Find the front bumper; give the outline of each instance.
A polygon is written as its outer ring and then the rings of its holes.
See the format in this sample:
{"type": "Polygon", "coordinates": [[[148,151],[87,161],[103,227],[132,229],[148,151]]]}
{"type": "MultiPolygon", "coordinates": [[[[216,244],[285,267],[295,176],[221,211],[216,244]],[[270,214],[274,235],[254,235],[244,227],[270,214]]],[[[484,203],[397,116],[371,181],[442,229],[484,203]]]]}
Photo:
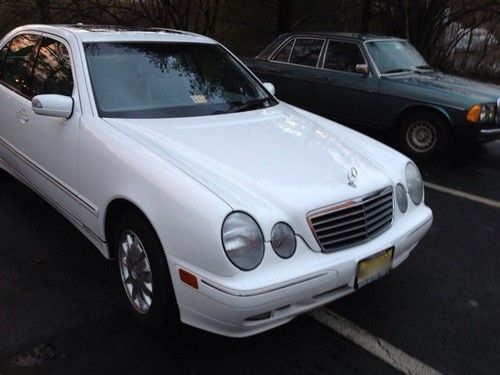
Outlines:
{"type": "Polygon", "coordinates": [[[269,272],[265,268],[243,273],[231,278],[221,278],[214,275],[207,274],[193,266],[173,257],[168,257],[168,261],[182,321],[187,324],[218,334],[234,337],[250,336],[286,323],[298,315],[354,292],[355,273],[358,261],[389,247],[395,246],[392,268],[396,267],[404,261],[429,229],[432,223],[432,211],[422,204],[407,214],[399,217],[388,230],[370,241],[342,251],[327,254],[311,251],[299,236],[295,255],[287,260],[280,260],[274,263],[274,252],[267,243],[264,262],[268,264],[269,272]],[[198,275],[199,286],[197,290],[181,282],[178,276],[179,267],[198,275]],[[261,319],[248,319],[260,315],[261,319]]]}
{"type": "Polygon", "coordinates": [[[493,141],[499,139],[500,139],[500,128],[496,128],[492,129],[484,129],[480,130],[478,137],[478,141],[483,142],[493,141]]]}

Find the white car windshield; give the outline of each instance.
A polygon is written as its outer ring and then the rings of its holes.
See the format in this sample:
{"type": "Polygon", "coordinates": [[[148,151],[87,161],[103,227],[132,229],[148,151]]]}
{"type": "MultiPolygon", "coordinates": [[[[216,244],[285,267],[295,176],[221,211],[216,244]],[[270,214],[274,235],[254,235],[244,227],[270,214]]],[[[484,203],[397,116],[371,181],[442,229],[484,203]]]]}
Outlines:
{"type": "Polygon", "coordinates": [[[183,43],[122,42],[118,43],[86,43],[84,47],[95,98],[100,117],[129,118],[161,118],[199,116],[219,114],[248,110],[275,105],[277,101],[270,96],[260,83],[236,60],[222,48],[215,44],[183,43]]]}
{"type": "Polygon", "coordinates": [[[413,45],[406,41],[394,40],[388,40],[386,41],[372,41],[366,43],[368,50],[379,70],[382,74],[403,72],[408,71],[412,71],[416,69],[428,69],[429,67],[425,60],[413,46],[413,45]]]}

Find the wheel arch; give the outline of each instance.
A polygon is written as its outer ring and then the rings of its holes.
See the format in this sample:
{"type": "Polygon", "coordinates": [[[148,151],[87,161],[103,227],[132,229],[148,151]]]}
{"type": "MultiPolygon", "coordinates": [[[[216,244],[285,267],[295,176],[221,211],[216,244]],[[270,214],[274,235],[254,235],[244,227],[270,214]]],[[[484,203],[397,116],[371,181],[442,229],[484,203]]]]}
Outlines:
{"type": "Polygon", "coordinates": [[[453,135],[454,131],[453,123],[448,113],[441,107],[427,104],[413,104],[407,106],[400,111],[396,116],[393,122],[391,127],[393,131],[397,130],[398,126],[402,124],[405,118],[414,113],[421,111],[431,112],[440,116],[449,127],[453,135]]]}
{"type": "Polygon", "coordinates": [[[116,223],[120,216],[127,212],[135,212],[143,217],[150,225],[157,237],[159,236],[151,220],[139,206],[131,200],[123,197],[116,197],[110,201],[106,207],[104,218],[104,232],[108,247],[109,257],[110,259],[114,259],[116,250],[114,245],[113,230],[113,225],[116,223]]]}

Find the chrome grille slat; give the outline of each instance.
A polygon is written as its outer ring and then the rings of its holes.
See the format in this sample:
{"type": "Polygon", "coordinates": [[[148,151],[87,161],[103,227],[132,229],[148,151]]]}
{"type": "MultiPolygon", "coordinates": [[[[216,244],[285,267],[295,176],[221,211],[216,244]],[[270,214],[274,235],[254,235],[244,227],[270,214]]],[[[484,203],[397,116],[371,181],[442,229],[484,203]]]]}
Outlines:
{"type": "Polygon", "coordinates": [[[385,192],[379,195],[371,196],[370,197],[363,200],[362,203],[366,205],[367,204],[372,201],[378,199],[382,199],[388,196],[391,196],[392,198],[392,190],[389,192],[385,192]]]}
{"type": "Polygon", "coordinates": [[[392,208],[392,202],[388,202],[382,206],[377,207],[376,209],[371,211],[366,214],[366,217],[367,219],[379,213],[388,209],[392,208]]]}
{"type": "Polygon", "coordinates": [[[324,220],[314,223],[315,226],[318,225],[335,221],[337,221],[344,218],[352,216],[357,214],[360,215],[364,212],[363,211],[361,208],[359,211],[355,211],[355,212],[336,217],[332,219],[328,219],[324,220]]]}
{"type": "Polygon", "coordinates": [[[341,227],[354,223],[361,221],[365,222],[365,218],[363,215],[363,217],[352,220],[329,226],[316,230],[317,235],[318,234],[327,230],[329,230],[341,227]]]}
{"type": "Polygon", "coordinates": [[[379,201],[375,201],[369,204],[364,206],[364,210],[367,211],[374,209],[378,207],[387,203],[392,202],[392,197],[387,197],[389,198],[385,198],[379,201]]]}
{"type": "Polygon", "coordinates": [[[318,238],[321,239],[339,235],[345,233],[352,232],[352,231],[366,228],[366,224],[363,223],[362,225],[359,225],[355,227],[348,228],[343,230],[337,231],[333,234],[330,233],[325,235],[319,235],[318,238]]]}
{"type": "Polygon", "coordinates": [[[388,217],[382,221],[378,223],[372,227],[368,230],[368,233],[370,233],[386,224],[392,221],[392,216],[390,217],[388,217]]]}
{"type": "Polygon", "coordinates": [[[327,241],[325,242],[324,243],[325,247],[327,245],[333,244],[338,242],[347,240],[355,238],[362,236],[364,237],[365,235],[364,231],[363,233],[360,233],[344,237],[339,239],[327,241]]]}
{"type": "Polygon", "coordinates": [[[381,214],[366,222],[366,226],[369,232],[369,229],[370,231],[372,225],[376,225],[386,218],[389,217],[388,215],[390,215],[390,218],[392,218],[392,211],[390,212],[384,212],[381,214]]]}
{"type": "Polygon", "coordinates": [[[339,250],[368,240],[380,234],[392,224],[394,207],[393,198],[393,191],[392,187],[388,187],[377,192],[347,201],[322,209],[311,212],[308,216],[308,222],[323,252],[330,252],[339,250]]]}

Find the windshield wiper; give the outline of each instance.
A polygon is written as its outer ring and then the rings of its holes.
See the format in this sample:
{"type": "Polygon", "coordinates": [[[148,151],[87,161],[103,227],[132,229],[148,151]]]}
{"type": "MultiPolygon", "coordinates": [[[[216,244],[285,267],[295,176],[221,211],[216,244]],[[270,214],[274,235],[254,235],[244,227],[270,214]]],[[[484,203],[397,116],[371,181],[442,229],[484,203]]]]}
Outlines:
{"type": "Polygon", "coordinates": [[[434,70],[431,66],[427,65],[419,65],[421,66],[416,66],[416,69],[427,70],[434,70]]]}
{"type": "Polygon", "coordinates": [[[257,99],[245,102],[238,105],[232,110],[229,112],[240,112],[260,107],[261,106],[265,103],[270,100],[270,97],[266,97],[258,99],[257,99]]]}
{"type": "Polygon", "coordinates": [[[412,69],[404,68],[400,68],[396,69],[393,69],[385,72],[382,74],[398,73],[403,72],[407,72],[412,71],[412,69]]]}

